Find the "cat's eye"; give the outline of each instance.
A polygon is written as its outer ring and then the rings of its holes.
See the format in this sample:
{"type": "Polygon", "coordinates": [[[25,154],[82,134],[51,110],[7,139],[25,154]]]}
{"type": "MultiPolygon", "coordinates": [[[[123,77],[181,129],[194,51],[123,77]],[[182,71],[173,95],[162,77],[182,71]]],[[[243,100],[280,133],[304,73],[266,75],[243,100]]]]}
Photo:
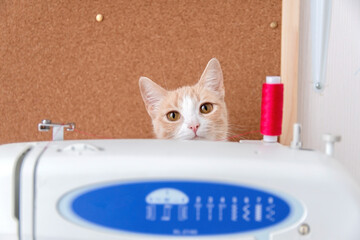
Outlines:
{"type": "Polygon", "coordinates": [[[176,111],[172,111],[168,113],[167,114],[167,119],[170,121],[177,121],[180,117],[180,113],[176,111]]]}
{"type": "Polygon", "coordinates": [[[201,105],[200,108],[200,112],[204,114],[210,113],[213,109],[213,105],[210,103],[205,103],[201,105]]]}

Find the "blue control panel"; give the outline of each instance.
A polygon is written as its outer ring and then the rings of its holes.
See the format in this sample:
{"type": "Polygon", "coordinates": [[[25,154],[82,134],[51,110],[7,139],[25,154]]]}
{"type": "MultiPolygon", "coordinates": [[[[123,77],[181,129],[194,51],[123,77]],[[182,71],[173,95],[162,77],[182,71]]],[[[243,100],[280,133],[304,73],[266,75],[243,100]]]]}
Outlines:
{"type": "Polygon", "coordinates": [[[143,182],[133,182],[91,187],[82,191],[78,191],[69,198],[63,199],[63,211],[71,211],[71,215],[79,219],[104,228],[146,234],[194,236],[239,233],[264,229],[281,223],[289,217],[292,211],[290,203],[284,198],[270,192],[244,186],[212,182],[190,181],[145,181],[143,182]]]}

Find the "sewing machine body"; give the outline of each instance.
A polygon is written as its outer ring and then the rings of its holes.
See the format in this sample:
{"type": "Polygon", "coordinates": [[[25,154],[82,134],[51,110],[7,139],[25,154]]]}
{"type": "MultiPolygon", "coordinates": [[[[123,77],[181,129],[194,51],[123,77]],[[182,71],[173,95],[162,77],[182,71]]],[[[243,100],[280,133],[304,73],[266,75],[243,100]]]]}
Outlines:
{"type": "Polygon", "coordinates": [[[227,239],[250,240],[329,239],[360,240],[360,189],[337,161],[319,152],[306,150],[295,150],[276,143],[264,143],[260,141],[247,141],[243,143],[187,141],[137,140],[78,140],[74,141],[63,141],[9,144],[0,146],[0,239],[19,240],[32,240],[101,239],[106,240],[125,239],[129,240],[142,239],[227,239]]]}

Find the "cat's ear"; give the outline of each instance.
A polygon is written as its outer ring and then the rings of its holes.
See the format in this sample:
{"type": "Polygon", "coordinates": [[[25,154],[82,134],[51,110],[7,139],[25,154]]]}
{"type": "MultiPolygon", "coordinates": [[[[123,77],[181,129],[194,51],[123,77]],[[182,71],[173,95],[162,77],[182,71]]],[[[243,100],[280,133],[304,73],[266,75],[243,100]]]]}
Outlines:
{"type": "Polygon", "coordinates": [[[221,67],[219,62],[216,58],[212,58],[208,63],[198,83],[201,87],[205,87],[214,92],[220,94],[220,96],[224,97],[225,93],[225,91],[223,81],[223,75],[221,67]]]}
{"type": "Polygon", "coordinates": [[[161,99],[166,95],[167,91],[160,86],[158,85],[148,78],[144,77],[140,77],[139,82],[140,91],[147,110],[149,114],[152,118],[156,115],[156,111],[158,110],[161,99]]]}

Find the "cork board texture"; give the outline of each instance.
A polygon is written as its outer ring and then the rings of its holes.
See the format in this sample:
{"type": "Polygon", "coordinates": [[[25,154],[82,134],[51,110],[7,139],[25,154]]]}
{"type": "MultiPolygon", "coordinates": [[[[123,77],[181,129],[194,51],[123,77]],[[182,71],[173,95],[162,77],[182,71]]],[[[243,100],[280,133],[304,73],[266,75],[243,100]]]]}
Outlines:
{"type": "MultiPolygon", "coordinates": [[[[138,78],[145,75],[169,90],[182,86],[196,84],[208,61],[213,57],[217,57],[222,65],[231,132],[235,134],[258,130],[260,123],[261,89],[266,75],[280,75],[281,0],[197,0],[177,0],[89,1],[52,1],[34,0],[24,1],[0,0],[0,52],[1,56],[0,69],[0,104],[1,110],[0,133],[0,143],[50,140],[51,133],[38,132],[37,125],[43,119],[50,119],[54,122],[75,122],[77,131],[73,132],[65,132],[65,139],[112,138],[153,138],[152,125],[141,98],[138,86],[138,78]],[[104,16],[103,22],[97,22],[95,16],[100,13],[104,16]],[[279,24],[277,28],[269,27],[273,20],[279,24]]],[[[257,139],[261,136],[257,133],[245,136],[250,139],[257,139]]]]}

